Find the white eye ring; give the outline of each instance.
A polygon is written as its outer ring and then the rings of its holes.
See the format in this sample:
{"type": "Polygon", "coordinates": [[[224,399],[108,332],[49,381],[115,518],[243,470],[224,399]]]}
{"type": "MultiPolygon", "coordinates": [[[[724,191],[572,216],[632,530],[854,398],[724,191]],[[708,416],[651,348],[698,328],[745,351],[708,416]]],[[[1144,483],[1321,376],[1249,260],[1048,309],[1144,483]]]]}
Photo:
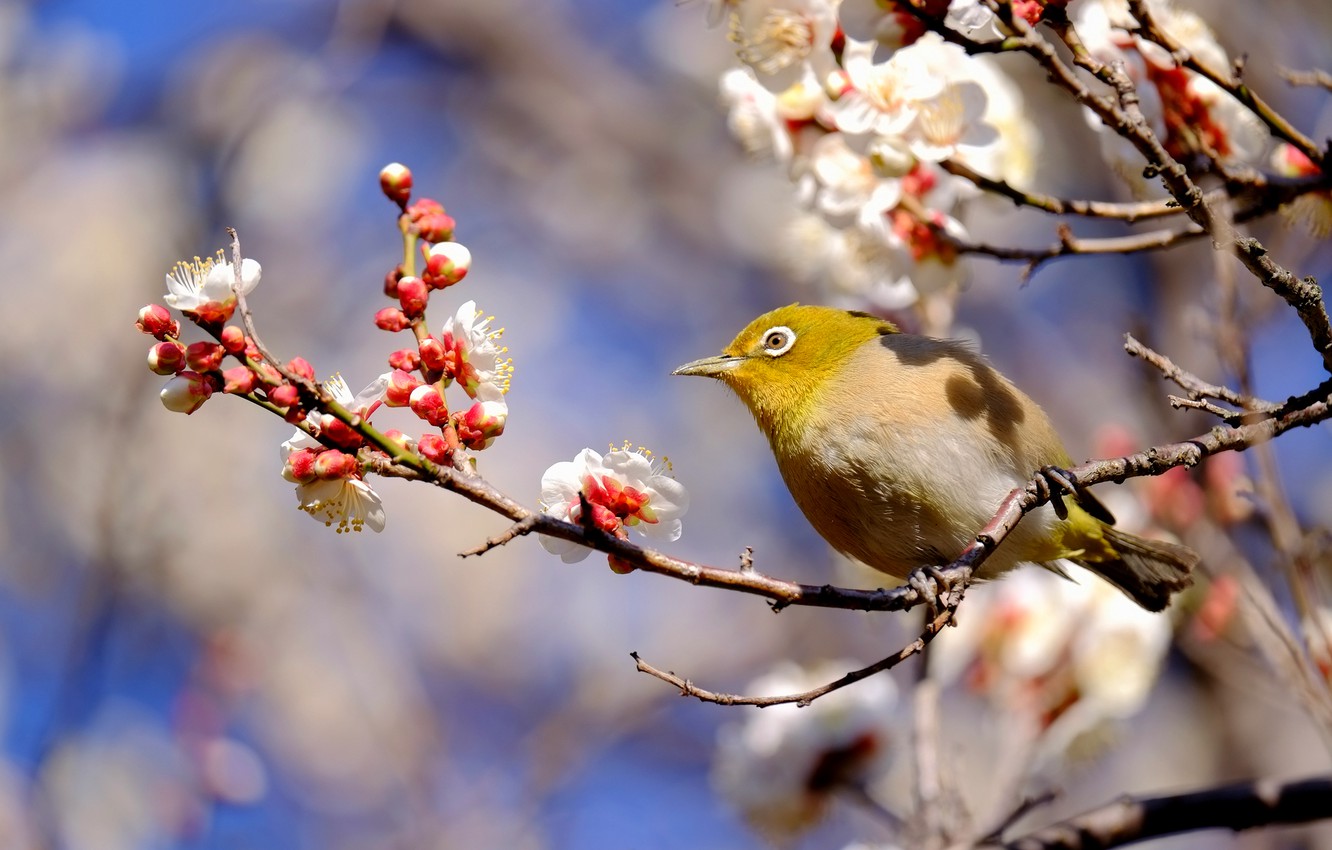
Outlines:
{"type": "Polygon", "coordinates": [[[764,353],[774,358],[785,354],[793,345],[796,339],[796,334],[787,326],[774,326],[766,331],[763,336],[764,353]]]}

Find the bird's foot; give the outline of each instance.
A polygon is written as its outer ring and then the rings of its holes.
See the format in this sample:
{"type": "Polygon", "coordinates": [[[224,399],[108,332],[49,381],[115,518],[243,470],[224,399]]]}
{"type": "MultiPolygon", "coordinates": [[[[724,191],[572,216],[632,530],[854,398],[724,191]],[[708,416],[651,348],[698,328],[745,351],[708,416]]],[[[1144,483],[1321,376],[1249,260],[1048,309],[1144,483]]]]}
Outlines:
{"type": "Polygon", "coordinates": [[[1064,520],[1068,519],[1068,509],[1062,498],[1066,495],[1072,496],[1085,511],[1100,521],[1113,525],[1116,521],[1109,510],[1085,488],[1077,484],[1066,470],[1054,465],[1047,465],[1039,470],[1035,480],[1038,495],[1052,505],[1059,519],[1064,520]]]}
{"type": "Polygon", "coordinates": [[[961,586],[949,572],[936,566],[926,565],[913,570],[906,578],[906,583],[918,593],[928,610],[930,620],[937,619],[943,610],[952,610],[960,601],[961,586]]]}

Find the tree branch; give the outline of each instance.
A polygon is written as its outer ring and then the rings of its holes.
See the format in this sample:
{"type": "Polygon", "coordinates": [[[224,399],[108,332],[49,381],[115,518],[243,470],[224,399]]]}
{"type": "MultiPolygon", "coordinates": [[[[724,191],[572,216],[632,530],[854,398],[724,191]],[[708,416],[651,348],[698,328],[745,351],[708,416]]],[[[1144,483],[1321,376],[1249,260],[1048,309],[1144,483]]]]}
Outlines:
{"type": "Polygon", "coordinates": [[[1236,832],[1262,826],[1310,822],[1327,818],[1332,811],[1332,778],[1321,777],[1299,781],[1260,780],[1189,793],[1154,797],[1126,797],[1100,808],[1036,831],[1002,845],[1007,850],[1105,850],[1163,836],[1204,829],[1228,829],[1236,832]]]}

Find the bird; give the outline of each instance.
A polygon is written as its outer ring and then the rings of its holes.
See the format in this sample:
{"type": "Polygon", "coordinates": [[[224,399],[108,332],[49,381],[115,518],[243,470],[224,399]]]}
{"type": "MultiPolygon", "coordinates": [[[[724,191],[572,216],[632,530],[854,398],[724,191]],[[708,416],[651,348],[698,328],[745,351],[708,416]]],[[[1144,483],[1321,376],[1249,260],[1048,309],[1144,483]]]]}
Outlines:
{"type": "Polygon", "coordinates": [[[1061,561],[1071,561],[1101,576],[1148,611],[1164,611],[1173,594],[1189,586],[1199,555],[1182,545],[1144,538],[1115,528],[1113,515],[1097,500],[1060,473],[1073,464],[1049,418],[1039,406],[964,342],[901,333],[894,324],[870,313],[794,303],[757,317],[717,356],[691,361],[671,374],[715,378],[730,388],[745,404],[768,441],[787,489],[811,525],[835,550],[906,582],[948,563],[974,541],[1010,492],[1045,474],[1075,498],[1063,503],[1062,494],[1029,513],[980,566],[976,579],[993,579],[1025,563],[1035,563],[1067,577],[1061,561]]]}

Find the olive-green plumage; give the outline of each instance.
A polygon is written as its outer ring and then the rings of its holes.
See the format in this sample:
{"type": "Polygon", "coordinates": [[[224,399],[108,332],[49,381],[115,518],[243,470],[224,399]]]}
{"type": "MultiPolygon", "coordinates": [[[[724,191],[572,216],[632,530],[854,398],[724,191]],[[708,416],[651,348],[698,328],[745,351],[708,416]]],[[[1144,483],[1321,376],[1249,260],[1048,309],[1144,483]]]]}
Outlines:
{"type": "MultiPolygon", "coordinates": [[[[1071,465],[1060,440],[1042,409],[963,343],[902,334],[892,324],[871,315],[815,306],[789,305],[754,319],[720,355],[686,364],[674,373],[716,378],[731,387],[752,412],[773,451],[783,477],[796,502],[818,532],[838,550],[901,580],[917,567],[945,564],[962,551],[993,515],[1003,498],[1045,467],[1071,465]]],[[[1198,556],[1185,547],[1133,536],[1101,521],[1072,499],[1067,499],[1068,517],[1061,520],[1049,504],[1032,512],[985,562],[980,577],[992,577],[1028,561],[1062,572],[1055,561],[1065,557],[1102,575],[1150,611],[1163,610],[1172,593],[1187,586],[1198,556]]]]}

